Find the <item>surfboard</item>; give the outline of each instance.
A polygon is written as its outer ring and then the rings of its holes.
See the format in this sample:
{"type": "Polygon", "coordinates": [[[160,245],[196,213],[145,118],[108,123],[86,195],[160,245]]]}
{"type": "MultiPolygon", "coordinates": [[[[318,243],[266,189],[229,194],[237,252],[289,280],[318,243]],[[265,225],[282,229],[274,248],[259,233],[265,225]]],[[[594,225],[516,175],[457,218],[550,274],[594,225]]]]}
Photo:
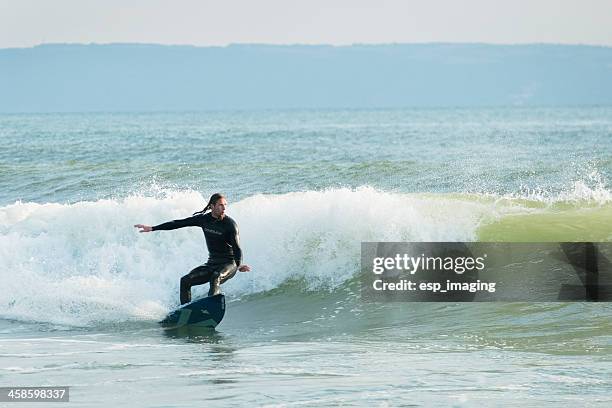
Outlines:
{"type": "Polygon", "coordinates": [[[223,294],[220,294],[212,296],[198,299],[184,305],[167,315],[159,324],[166,329],[173,329],[187,326],[192,327],[204,327],[215,328],[222,320],[225,313],[225,298],[223,294]]]}

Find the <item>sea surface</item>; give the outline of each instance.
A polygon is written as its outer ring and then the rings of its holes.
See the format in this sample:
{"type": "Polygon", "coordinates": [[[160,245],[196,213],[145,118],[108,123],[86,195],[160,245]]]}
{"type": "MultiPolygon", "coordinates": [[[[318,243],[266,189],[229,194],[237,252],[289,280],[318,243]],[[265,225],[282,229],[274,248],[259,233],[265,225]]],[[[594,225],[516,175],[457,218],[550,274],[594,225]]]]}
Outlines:
{"type": "MultiPolygon", "coordinates": [[[[0,114],[0,386],[70,386],[70,407],[317,406],[612,406],[612,305],[603,303],[365,303],[360,296],[360,243],[366,241],[479,241],[536,242],[581,241],[612,242],[612,107],[510,108],[446,109],[33,114],[0,114]],[[228,301],[225,319],[215,330],[164,330],[156,323],[178,305],[179,278],[207,259],[202,231],[195,227],[140,235],[133,224],[154,224],[185,217],[202,209],[211,193],[224,192],[229,202],[227,213],[239,223],[244,256],[253,271],[239,274],[223,286],[228,301]]],[[[194,297],[206,295],[206,285],[194,288],[194,297]]]]}

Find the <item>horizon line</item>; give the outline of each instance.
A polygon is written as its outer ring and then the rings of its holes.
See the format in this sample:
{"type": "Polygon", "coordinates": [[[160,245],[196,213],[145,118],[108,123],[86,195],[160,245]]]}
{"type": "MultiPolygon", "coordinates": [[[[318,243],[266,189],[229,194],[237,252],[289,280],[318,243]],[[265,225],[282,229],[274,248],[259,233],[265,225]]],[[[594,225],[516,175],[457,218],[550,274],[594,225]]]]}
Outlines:
{"type": "Polygon", "coordinates": [[[562,104],[558,105],[552,104],[502,104],[480,105],[423,105],[401,106],[359,107],[295,107],[273,108],[269,107],[249,108],[227,108],[205,109],[184,109],[142,110],[100,110],[64,111],[0,111],[0,115],[63,115],[86,114],[164,114],[191,113],[231,113],[280,112],[299,112],[322,111],[392,111],[415,110],[475,110],[516,109],[573,109],[596,108],[612,108],[612,104],[592,103],[594,104],[562,104]]]}

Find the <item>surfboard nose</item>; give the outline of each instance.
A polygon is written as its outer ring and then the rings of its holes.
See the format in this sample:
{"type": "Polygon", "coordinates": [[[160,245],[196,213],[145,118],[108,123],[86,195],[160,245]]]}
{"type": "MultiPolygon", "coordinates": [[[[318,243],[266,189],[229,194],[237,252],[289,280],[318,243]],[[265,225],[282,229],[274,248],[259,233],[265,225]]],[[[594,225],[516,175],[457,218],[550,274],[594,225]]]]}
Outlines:
{"type": "Polygon", "coordinates": [[[213,296],[202,298],[189,303],[168,314],[159,324],[164,328],[169,329],[187,326],[204,327],[215,328],[222,320],[225,313],[225,297],[222,293],[213,296]]]}

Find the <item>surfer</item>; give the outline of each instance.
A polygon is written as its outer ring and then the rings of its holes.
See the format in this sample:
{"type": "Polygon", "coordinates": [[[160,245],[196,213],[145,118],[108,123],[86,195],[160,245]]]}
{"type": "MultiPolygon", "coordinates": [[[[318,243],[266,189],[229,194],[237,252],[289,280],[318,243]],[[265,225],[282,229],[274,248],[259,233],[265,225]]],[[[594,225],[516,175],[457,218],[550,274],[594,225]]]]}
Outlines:
{"type": "Polygon", "coordinates": [[[134,225],[141,233],[162,230],[172,230],[185,227],[194,226],[201,227],[203,230],[209,255],[207,262],[203,265],[197,267],[180,279],[180,298],[181,304],[189,303],[191,299],[191,287],[210,282],[209,296],[220,294],[220,285],[235,275],[237,271],[246,272],[250,271],[250,267],[242,262],[242,251],[239,244],[239,236],[238,227],[235,221],[224,213],[228,203],[226,199],[221,193],[215,193],[210,198],[209,202],[203,210],[195,213],[190,217],[183,219],[171,221],[154,226],[139,224],[134,225]]]}

